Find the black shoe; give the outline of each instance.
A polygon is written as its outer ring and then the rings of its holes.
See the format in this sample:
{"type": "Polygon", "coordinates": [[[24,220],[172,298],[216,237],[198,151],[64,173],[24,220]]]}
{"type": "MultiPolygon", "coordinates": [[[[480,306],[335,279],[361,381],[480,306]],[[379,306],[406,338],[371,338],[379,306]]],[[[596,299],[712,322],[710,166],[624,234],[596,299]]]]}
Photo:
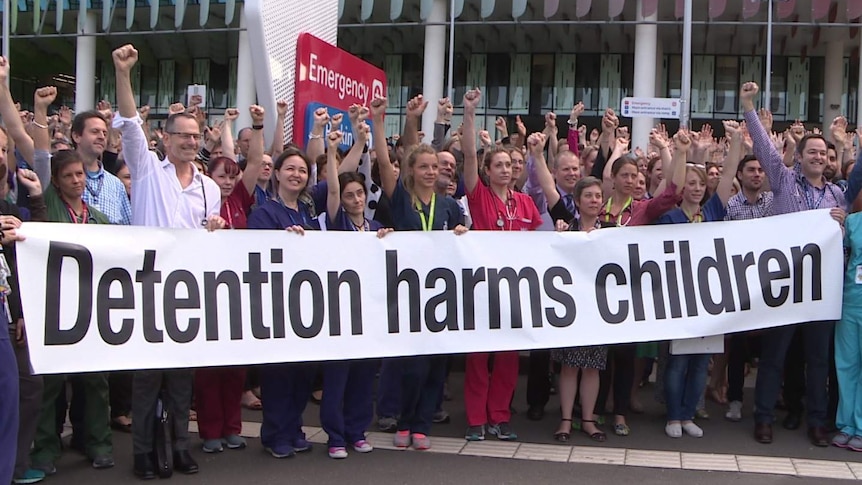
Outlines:
{"type": "Polygon", "coordinates": [[[783,427],[788,430],[795,430],[799,428],[801,424],[801,413],[793,412],[789,412],[783,421],[782,424],[783,427]]]}
{"type": "Polygon", "coordinates": [[[530,406],[527,412],[527,418],[532,421],[539,421],[543,419],[545,412],[544,407],[538,406],[530,406]]]}
{"type": "Polygon", "coordinates": [[[115,463],[111,454],[98,456],[92,460],[92,465],[94,469],[105,469],[114,467],[115,463]]]}
{"type": "Polygon", "coordinates": [[[150,480],[156,478],[155,469],[149,453],[144,454],[134,454],[134,475],[143,480],[150,480]]]}
{"type": "Polygon", "coordinates": [[[174,470],[186,474],[196,474],[199,470],[198,465],[191,456],[188,450],[178,450],[173,452],[174,470]]]}

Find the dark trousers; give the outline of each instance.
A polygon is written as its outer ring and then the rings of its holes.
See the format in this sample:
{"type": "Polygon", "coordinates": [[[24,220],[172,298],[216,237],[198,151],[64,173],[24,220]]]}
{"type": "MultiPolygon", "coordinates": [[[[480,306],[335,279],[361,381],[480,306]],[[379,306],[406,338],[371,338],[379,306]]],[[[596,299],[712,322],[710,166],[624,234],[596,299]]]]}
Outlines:
{"type": "Polygon", "coordinates": [[[782,372],[784,368],[785,358],[794,333],[797,329],[802,333],[805,361],[805,389],[808,426],[824,426],[827,415],[827,382],[829,371],[830,343],[833,333],[834,322],[813,322],[805,324],[779,327],[764,331],[762,338],[762,355],[759,366],[755,394],[755,422],[769,424],[774,422],[774,409],[782,382],[782,372]]]}
{"type": "Polygon", "coordinates": [[[264,403],[261,431],[261,441],[264,446],[270,448],[280,446],[294,446],[295,441],[306,438],[301,430],[302,422],[302,415],[311,396],[313,384],[317,373],[317,364],[291,363],[293,364],[277,364],[260,367],[261,398],[264,403]]]}
{"type": "Polygon", "coordinates": [[[131,412],[132,402],[133,372],[128,372],[119,371],[111,372],[108,377],[111,413],[111,418],[116,418],[120,416],[128,416],[131,412]]]}
{"type": "Polygon", "coordinates": [[[190,408],[193,389],[193,374],[191,370],[179,369],[171,370],[136,371],[133,376],[133,397],[132,404],[133,420],[132,425],[134,454],[145,454],[153,451],[156,406],[163,386],[165,390],[165,400],[164,405],[172,416],[173,426],[173,450],[189,450],[189,433],[188,429],[190,408]]]}
{"type": "Polygon", "coordinates": [[[14,471],[15,477],[21,477],[30,467],[30,447],[33,442],[42,408],[43,390],[43,380],[41,376],[32,374],[28,346],[18,346],[13,344],[18,369],[19,389],[19,422],[17,444],[17,450],[14,471]]]}
{"type": "Polygon", "coordinates": [[[401,378],[401,410],[398,422],[398,430],[427,435],[430,431],[439,393],[445,379],[446,364],[445,356],[421,356],[398,358],[402,373],[401,378]]]}
{"type": "Polygon", "coordinates": [[[381,361],[376,400],[376,414],[378,418],[392,418],[397,417],[400,411],[401,403],[401,375],[402,371],[399,358],[386,358],[381,361]]]}
{"type": "Polygon", "coordinates": [[[604,412],[608,395],[612,384],[614,401],[613,410],[614,415],[626,416],[630,408],[631,400],[631,390],[634,380],[634,362],[636,354],[636,344],[621,344],[610,346],[608,358],[610,363],[605,370],[600,373],[600,388],[596,406],[596,413],[600,414],[604,412]]]}
{"type": "Polygon", "coordinates": [[[803,340],[803,333],[800,329],[796,329],[793,335],[784,360],[783,397],[785,407],[788,413],[801,414],[804,409],[803,400],[806,392],[805,379],[806,359],[805,346],[803,340]]]}
{"type": "Polygon", "coordinates": [[[373,387],[377,364],[376,360],[329,361],[323,364],[323,395],[320,411],[321,424],[328,437],[328,447],[344,447],[365,439],[365,432],[372,419],[373,413],[373,387]]]}
{"type": "Polygon", "coordinates": [[[529,407],[544,408],[548,402],[550,397],[551,380],[549,376],[550,362],[550,350],[534,350],[530,352],[527,383],[527,403],[529,407]]]}
{"type": "Polygon", "coordinates": [[[743,395],[745,375],[745,365],[748,361],[750,356],[750,349],[748,343],[748,334],[744,332],[730,334],[726,341],[728,348],[728,401],[743,401],[743,395]]]}
{"type": "Polygon", "coordinates": [[[4,330],[0,334],[0,451],[0,483],[5,484],[12,482],[16,460],[16,454],[19,424],[19,379],[15,354],[10,341],[8,331],[4,330]]]}

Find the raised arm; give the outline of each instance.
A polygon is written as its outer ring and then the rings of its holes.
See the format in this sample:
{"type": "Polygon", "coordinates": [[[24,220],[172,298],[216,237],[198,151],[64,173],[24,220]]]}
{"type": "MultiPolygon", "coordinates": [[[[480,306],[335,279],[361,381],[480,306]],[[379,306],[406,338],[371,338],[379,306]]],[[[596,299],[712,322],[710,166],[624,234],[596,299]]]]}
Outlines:
{"type": "Polygon", "coordinates": [[[535,177],[542,190],[547,201],[547,206],[549,211],[560,201],[560,195],[557,189],[555,181],[544,159],[543,152],[546,138],[544,133],[535,133],[530,135],[527,141],[527,145],[529,150],[529,155],[534,161],[535,177]]]}
{"type": "MultiPolygon", "coordinates": [[[[238,109],[230,108],[225,111],[224,118],[219,137],[222,149],[223,156],[227,157],[235,161],[237,159],[234,139],[232,133],[232,125],[235,120],[238,119],[239,113],[238,109]]],[[[253,120],[253,126],[263,126],[262,119],[259,124],[253,120]]],[[[252,128],[252,137],[255,137],[255,132],[259,132],[262,130],[256,130],[252,128]]],[[[251,147],[247,156],[251,157],[251,147]]],[[[251,144],[256,143],[252,139],[251,144]]]]}
{"type": "Polygon", "coordinates": [[[758,85],[753,82],[747,82],[742,86],[740,96],[747,128],[752,140],[754,154],[759,161],[768,178],[774,192],[784,190],[784,177],[786,170],[781,156],[770,141],[768,136],[757,114],[754,110],[754,97],[759,91],[758,85]]]}
{"type": "MultiPolygon", "coordinates": [[[[558,130],[556,122],[556,114],[552,112],[545,113],[545,125],[543,132],[546,138],[548,147],[548,153],[546,166],[552,167],[556,167],[556,156],[558,149],[558,130]]],[[[529,142],[527,142],[528,150],[529,148],[529,142]]],[[[545,145],[543,144],[543,150],[545,145]]]]}
{"type": "Polygon", "coordinates": [[[329,222],[334,222],[341,206],[340,191],[340,183],[338,179],[339,174],[338,163],[336,154],[343,137],[341,132],[336,130],[331,130],[327,138],[328,148],[326,153],[327,157],[326,169],[327,195],[327,212],[329,222]]]}
{"type": "Polygon", "coordinates": [[[725,132],[729,140],[729,149],[723,165],[722,174],[716,192],[721,200],[723,205],[726,206],[729,199],[732,195],[733,183],[737,172],[737,168],[743,155],[743,139],[740,127],[737,121],[730,120],[723,122],[725,132]]]}
{"type": "Polygon", "coordinates": [[[277,115],[276,124],[273,137],[272,144],[270,148],[270,155],[274,160],[283,152],[284,142],[284,127],[285,119],[288,107],[288,102],[282,99],[277,101],[276,105],[277,111],[277,115]]]}
{"type": "Polygon", "coordinates": [[[363,120],[353,127],[354,139],[354,143],[348,153],[344,158],[339,166],[338,173],[355,172],[358,170],[362,156],[370,134],[370,128],[363,120]]]}
{"type": "Polygon", "coordinates": [[[307,144],[306,153],[310,160],[314,161],[325,152],[325,142],[324,138],[325,128],[330,121],[330,117],[326,108],[320,107],[315,110],[313,126],[307,144]]]}
{"type": "Polygon", "coordinates": [[[153,156],[149,150],[149,143],[143,129],[138,122],[138,114],[131,83],[130,71],[138,59],[138,53],[132,45],[128,44],[113,51],[112,55],[116,72],[116,92],[119,116],[114,118],[113,127],[119,129],[122,133],[124,159],[133,177],[141,176],[151,168],[153,156]]]}
{"type": "Polygon", "coordinates": [[[478,160],[476,148],[475,113],[481,98],[481,92],[477,89],[473,89],[465,93],[463,101],[464,108],[463,127],[463,134],[460,141],[462,150],[464,155],[464,162],[463,173],[466,193],[471,194],[479,183],[478,160]]]}
{"type": "Polygon", "coordinates": [[[402,136],[402,142],[405,149],[420,144],[419,133],[422,115],[428,104],[421,94],[408,101],[404,129],[402,136]]]}
{"type": "MultiPolygon", "coordinates": [[[[18,111],[8,89],[7,84],[10,72],[10,65],[8,60],[4,57],[0,57],[0,112],[9,136],[24,159],[32,165],[34,157],[34,143],[25,129],[18,111]]],[[[42,125],[47,127],[47,122],[42,125]]]]}
{"type": "Polygon", "coordinates": [[[613,191],[613,186],[614,182],[612,169],[615,162],[624,155],[628,142],[625,138],[617,138],[613,146],[613,150],[604,167],[602,175],[602,180],[604,197],[606,198],[610,197],[613,191]]]}
{"type": "Polygon", "coordinates": [[[395,174],[394,167],[389,157],[389,148],[386,142],[384,118],[387,102],[386,98],[377,98],[372,101],[370,108],[373,123],[372,126],[372,135],[373,145],[377,159],[382,187],[387,196],[391,198],[395,190],[398,178],[395,174]]]}
{"type": "Polygon", "coordinates": [[[443,147],[447,133],[451,125],[451,118],[453,114],[453,106],[449,98],[442,98],[438,100],[437,115],[435,121],[432,141],[432,145],[437,151],[441,151],[443,147]]]}
{"type": "MultiPolygon", "coordinates": [[[[252,126],[251,137],[246,162],[246,166],[242,176],[242,181],[249,195],[254,194],[256,184],[263,166],[264,144],[263,126],[265,113],[263,108],[257,105],[251,105],[249,110],[252,121],[252,126]]],[[[228,131],[230,123],[228,122],[225,124],[228,131]]],[[[232,139],[230,135],[227,138],[232,139]]],[[[222,136],[224,140],[224,132],[222,136]]],[[[223,144],[224,151],[226,149],[223,144]]]]}
{"type": "Polygon", "coordinates": [[[56,98],[57,92],[56,87],[50,86],[37,89],[34,94],[34,120],[36,128],[33,133],[34,153],[33,168],[43,186],[47,186],[50,181],[51,175],[50,159],[46,152],[50,152],[50,143],[51,143],[49,131],[46,127],[48,123],[47,116],[47,109],[56,98]]]}
{"type": "MultiPolygon", "coordinates": [[[[680,194],[685,184],[687,160],[687,154],[691,146],[692,142],[691,136],[687,130],[681,129],[673,136],[674,150],[668,172],[671,174],[670,179],[671,183],[676,187],[677,194],[680,194]]],[[[666,177],[658,187],[657,192],[660,194],[666,190],[668,177],[666,177]]]]}

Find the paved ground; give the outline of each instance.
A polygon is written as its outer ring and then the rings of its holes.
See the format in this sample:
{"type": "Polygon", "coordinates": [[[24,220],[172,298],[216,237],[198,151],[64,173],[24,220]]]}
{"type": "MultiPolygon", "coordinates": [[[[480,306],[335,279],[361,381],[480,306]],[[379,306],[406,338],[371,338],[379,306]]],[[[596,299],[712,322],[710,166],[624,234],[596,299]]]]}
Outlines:
{"type": "MultiPolygon", "coordinates": [[[[815,448],[808,443],[803,430],[789,432],[776,425],[774,443],[770,445],[757,444],[751,436],[753,425],[750,406],[746,405],[744,420],[738,424],[723,420],[724,409],[712,403],[707,404],[712,419],[700,422],[706,434],[702,439],[684,438],[676,440],[665,437],[662,407],[652,399],[652,386],[641,389],[640,398],[647,408],[645,414],[630,417],[632,435],[624,438],[610,436],[605,444],[596,443],[577,433],[567,447],[554,442],[552,436],[558,423],[558,401],[553,396],[544,420],[537,423],[525,419],[524,378],[519,384],[514,406],[521,412],[513,417],[512,423],[519,435],[519,443],[513,444],[490,440],[482,444],[467,444],[462,440],[466,424],[461,397],[462,374],[454,373],[451,379],[453,401],[444,404],[452,416],[452,423],[433,427],[434,452],[389,451],[391,435],[371,432],[368,437],[379,448],[369,455],[352,453],[346,461],[329,460],[321,443],[310,453],[285,460],[275,460],[263,452],[258,439],[260,412],[244,411],[244,434],[249,436],[249,449],[212,455],[201,453],[196,435],[193,453],[203,470],[196,476],[174,476],[174,482],[193,484],[273,484],[295,479],[317,484],[342,483],[399,483],[422,484],[465,482],[474,483],[560,483],[573,481],[574,476],[579,483],[614,483],[637,481],[640,485],[665,483],[710,484],[738,483],[743,484],[825,483],[837,478],[862,479],[862,455],[835,448],[815,448]],[[715,470],[742,470],[727,473],[715,470]]],[[[130,435],[114,433],[116,468],[99,472],[92,470],[82,456],[68,450],[58,465],[59,472],[49,483],[69,483],[107,484],[133,482],[130,435]]],[[[311,441],[325,442],[325,435],[318,429],[317,406],[309,404],[305,416],[311,441]]]]}

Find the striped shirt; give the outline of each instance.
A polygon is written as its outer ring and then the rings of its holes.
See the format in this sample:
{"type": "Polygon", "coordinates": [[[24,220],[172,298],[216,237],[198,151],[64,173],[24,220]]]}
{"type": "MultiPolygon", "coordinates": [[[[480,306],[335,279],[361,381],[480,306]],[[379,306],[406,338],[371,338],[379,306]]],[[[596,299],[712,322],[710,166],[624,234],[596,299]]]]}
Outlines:
{"type": "Polygon", "coordinates": [[[761,124],[756,112],[752,110],[743,114],[753,143],[754,154],[760,163],[768,178],[774,196],[772,208],[773,215],[778,215],[808,210],[839,207],[845,209],[845,200],[843,191],[838,187],[824,179],[823,187],[819,188],[812,185],[803,175],[798,167],[792,170],[786,168],[780,155],[771,141],[768,134],[761,124]]]}
{"type": "Polygon", "coordinates": [[[772,192],[767,191],[759,193],[757,200],[752,204],[742,192],[740,192],[728,200],[727,204],[725,220],[729,221],[734,220],[745,220],[756,219],[766,217],[773,215],[772,208],[774,197],[772,192]]]}

